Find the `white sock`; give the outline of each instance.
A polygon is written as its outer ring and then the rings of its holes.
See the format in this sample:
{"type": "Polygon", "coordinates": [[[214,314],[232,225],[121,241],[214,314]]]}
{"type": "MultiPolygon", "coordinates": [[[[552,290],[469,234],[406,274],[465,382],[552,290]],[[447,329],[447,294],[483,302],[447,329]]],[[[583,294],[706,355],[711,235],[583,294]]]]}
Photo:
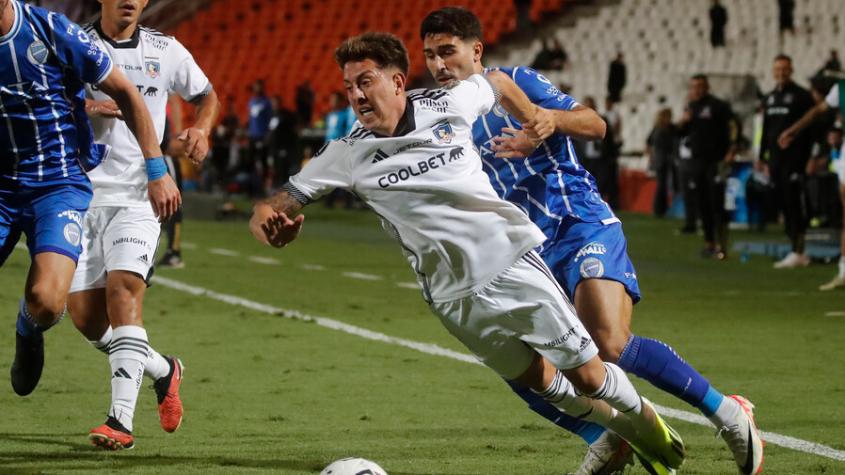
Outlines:
{"type": "Polygon", "coordinates": [[[612,430],[627,440],[636,441],[638,437],[630,419],[626,415],[611,407],[606,402],[578,395],[573,386],[559,370],[549,387],[545,391],[536,393],[559,409],[571,416],[595,423],[612,430]]]}
{"type": "Polygon", "coordinates": [[[839,270],[839,275],[840,277],[845,278],[845,256],[841,256],[839,260],[838,266],[839,270]]]}
{"type": "Polygon", "coordinates": [[[586,394],[589,398],[602,400],[615,409],[625,414],[638,415],[642,412],[642,402],[640,396],[622,369],[611,363],[604,363],[606,370],[606,377],[603,385],[595,394],[586,394]]]}
{"type": "Polygon", "coordinates": [[[109,326],[103,335],[97,340],[88,340],[96,349],[108,355],[109,353],[109,346],[112,340],[113,336],[113,330],[111,326],[109,326]]]}
{"type": "MultiPolygon", "coordinates": [[[[155,380],[165,377],[170,373],[170,364],[164,357],[150,346],[149,348],[150,356],[149,360],[145,363],[145,375],[155,380]]],[[[101,352],[108,354],[110,345],[113,338],[113,330],[110,325],[104,334],[97,340],[88,340],[92,345],[101,352]]]]}
{"type": "Polygon", "coordinates": [[[110,346],[109,360],[112,373],[112,400],[109,415],[119,421],[125,428],[131,432],[135,408],[144,372],[144,367],[150,356],[146,331],[143,327],[127,325],[119,327],[113,330],[113,337],[110,346]]]}
{"type": "Polygon", "coordinates": [[[738,414],[742,409],[738,402],[729,397],[725,396],[721,402],[715,413],[707,418],[718,428],[721,428],[734,423],[738,414]]]}

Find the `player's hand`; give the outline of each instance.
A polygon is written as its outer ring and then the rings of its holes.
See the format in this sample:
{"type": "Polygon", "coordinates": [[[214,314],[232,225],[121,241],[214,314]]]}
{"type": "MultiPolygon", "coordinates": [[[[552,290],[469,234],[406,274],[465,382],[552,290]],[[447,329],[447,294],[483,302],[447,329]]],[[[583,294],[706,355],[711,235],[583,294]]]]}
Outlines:
{"type": "Polygon", "coordinates": [[[169,175],[165,175],[154,181],[148,182],[148,191],[149,199],[155,214],[161,223],[165,221],[175,214],[181,204],[181,195],[173,179],[169,175]]]}
{"type": "Polygon", "coordinates": [[[540,139],[532,139],[523,131],[507,127],[502,129],[503,135],[497,136],[493,138],[493,144],[491,148],[495,153],[495,157],[508,159],[515,158],[523,158],[531,155],[542,142],[540,139]]]}
{"type": "Polygon", "coordinates": [[[523,129],[532,137],[542,140],[547,138],[555,132],[555,126],[556,122],[554,113],[550,110],[540,107],[535,107],[535,113],[532,119],[523,125],[523,129]]]}
{"type": "Polygon", "coordinates": [[[265,203],[259,203],[255,205],[253,215],[250,221],[250,231],[257,240],[263,243],[280,249],[296,239],[302,227],[304,220],[304,215],[301,214],[292,220],[284,213],[275,211],[271,206],[265,203]]]}
{"type": "Polygon", "coordinates": [[[86,99],[85,106],[86,113],[90,116],[94,117],[115,118],[123,121],[123,115],[116,102],[112,100],[94,100],[86,99]]]}
{"type": "Polygon", "coordinates": [[[782,132],[778,138],[778,145],[783,149],[788,148],[795,138],[797,134],[790,128],[788,128],[782,132]]]}
{"type": "Polygon", "coordinates": [[[681,123],[684,124],[691,122],[693,117],[692,118],[692,113],[691,109],[688,107],[685,109],[681,118],[681,123]]]}
{"type": "Polygon", "coordinates": [[[201,164],[208,154],[208,139],[205,131],[198,128],[187,128],[176,138],[182,145],[182,151],[192,163],[197,165],[201,164]]]}

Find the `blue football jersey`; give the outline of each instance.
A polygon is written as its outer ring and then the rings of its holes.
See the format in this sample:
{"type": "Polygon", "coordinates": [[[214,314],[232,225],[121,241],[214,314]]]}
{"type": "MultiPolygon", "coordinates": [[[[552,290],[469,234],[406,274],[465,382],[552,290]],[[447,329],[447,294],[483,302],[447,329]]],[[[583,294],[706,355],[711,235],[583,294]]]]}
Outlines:
{"type": "Polygon", "coordinates": [[[91,126],[84,109],[84,83],[98,84],[111,72],[112,64],[107,55],[94,45],[82,29],[62,15],[12,0],[15,17],[12,29],[0,38],[0,178],[32,186],[84,179],[83,169],[93,168],[102,158],[105,148],[94,144],[91,126]]]}
{"type": "MultiPolygon", "coordinates": [[[[473,140],[480,153],[484,167],[494,188],[501,197],[520,206],[543,231],[547,238],[553,239],[564,218],[571,217],[584,222],[598,222],[609,223],[618,221],[610,208],[601,198],[594,179],[579,162],[570,137],[560,134],[553,134],[532,154],[524,159],[508,159],[496,158],[492,148],[493,138],[502,134],[501,129],[507,127],[522,129],[519,121],[507,113],[498,103],[492,111],[478,119],[473,126],[473,140]]],[[[548,109],[570,110],[579,105],[574,99],[558,90],[549,80],[534,70],[525,67],[495,68],[509,75],[533,103],[548,109]]]]}

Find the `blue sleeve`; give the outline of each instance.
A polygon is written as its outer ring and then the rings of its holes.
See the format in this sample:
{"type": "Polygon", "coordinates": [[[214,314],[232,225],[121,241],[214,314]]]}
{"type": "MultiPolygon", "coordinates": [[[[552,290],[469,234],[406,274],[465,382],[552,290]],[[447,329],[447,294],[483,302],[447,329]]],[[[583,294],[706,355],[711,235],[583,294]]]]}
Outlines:
{"type": "Polygon", "coordinates": [[[525,93],[531,101],[531,102],[547,109],[570,110],[579,105],[573,98],[562,92],[549,80],[544,76],[538,72],[530,68],[524,67],[516,67],[509,71],[504,69],[503,72],[509,72],[514,81],[525,93]]]}
{"type": "Polygon", "coordinates": [[[52,38],[54,50],[62,64],[72,70],[83,82],[91,84],[99,84],[108,76],[112,69],[112,63],[109,57],[91,41],[90,37],[78,26],[63,15],[50,12],[47,20],[52,30],[52,38]]]}

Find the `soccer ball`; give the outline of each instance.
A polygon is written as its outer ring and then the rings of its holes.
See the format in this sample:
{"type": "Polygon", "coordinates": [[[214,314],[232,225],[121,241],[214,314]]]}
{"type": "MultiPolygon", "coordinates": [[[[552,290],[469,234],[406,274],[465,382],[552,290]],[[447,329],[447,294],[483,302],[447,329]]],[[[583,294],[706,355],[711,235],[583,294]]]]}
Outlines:
{"type": "Polygon", "coordinates": [[[319,475],[387,475],[386,471],[374,462],[361,458],[343,458],[332,463],[323,470],[319,475]]]}

